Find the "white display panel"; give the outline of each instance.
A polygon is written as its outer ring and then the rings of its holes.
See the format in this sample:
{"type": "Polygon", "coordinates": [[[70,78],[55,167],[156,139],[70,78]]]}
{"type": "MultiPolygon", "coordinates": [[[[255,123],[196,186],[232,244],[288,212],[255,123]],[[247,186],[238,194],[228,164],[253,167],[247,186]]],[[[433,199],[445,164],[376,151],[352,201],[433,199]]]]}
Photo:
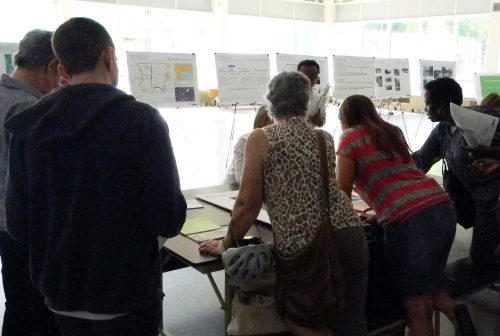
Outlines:
{"type": "Polygon", "coordinates": [[[375,98],[375,82],[374,78],[375,58],[371,57],[333,56],[334,72],[334,96],[338,99],[344,99],[354,94],[364,95],[370,98],[375,98]]]}
{"type": "Polygon", "coordinates": [[[18,48],[18,44],[12,43],[0,43],[0,74],[5,73],[9,75],[13,72],[15,67],[14,64],[14,56],[16,52],[17,54],[18,48]]]}
{"type": "Polygon", "coordinates": [[[411,96],[410,76],[409,59],[398,59],[376,58],[375,61],[375,96],[380,99],[389,98],[405,98],[411,96]]]}
{"type": "Polygon", "coordinates": [[[240,54],[216,53],[215,58],[219,97],[219,104],[224,105],[239,104],[243,105],[254,104],[262,104],[266,103],[266,99],[267,85],[270,79],[269,55],[265,54],[240,54]]]}
{"type": "Polygon", "coordinates": [[[422,97],[424,94],[424,86],[429,82],[435,79],[444,77],[455,78],[456,71],[455,68],[455,62],[446,61],[420,60],[420,82],[422,97]]]}
{"type": "Polygon", "coordinates": [[[322,93],[326,87],[329,83],[329,74],[328,59],[327,57],[286,54],[277,53],[276,58],[277,72],[279,73],[283,71],[296,71],[299,63],[304,60],[313,60],[317,62],[320,67],[320,71],[318,81],[315,86],[315,88],[318,88],[322,93]]]}
{"type": "Polygon", "coordinates": [[[196,54],[151,53],[145,52],[127,52],[127,59],[129,74],[129,79],[131,91],[137,100],[145,102],[155,106],[174,106],[178,107],[195,106],[199,104],[197,73],[196,66],[196,54]]]}

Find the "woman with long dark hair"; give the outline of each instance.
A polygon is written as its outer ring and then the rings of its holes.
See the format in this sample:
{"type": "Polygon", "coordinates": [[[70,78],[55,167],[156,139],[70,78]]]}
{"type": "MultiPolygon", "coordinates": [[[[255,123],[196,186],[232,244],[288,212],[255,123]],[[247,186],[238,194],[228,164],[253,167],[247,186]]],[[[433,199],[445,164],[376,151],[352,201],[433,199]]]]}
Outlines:
{"type": "Polygon", "coordinates": [[[384,251],[393,286],[406,311],[411,336],[427,336],[433,334],[432,315],[434,309],[442,311],[454,322],[457,329],[457,335],[475,335],[475,331],[466,307],[455,303],[444,290],[445,280],[444,271],[455,234],[456,222],[454,210],[447,193],[432,179],[426,176],[415,165],[401,130],[383,120],[378,114],[371,100],[364,96],[356,95],[347,98],[340,107],[339,117],[344,131],[341,138],[338,151],[337,178],[339,186],[350,197],[354,185],[376,212],[376,221],[384,227],[384,251]]]}

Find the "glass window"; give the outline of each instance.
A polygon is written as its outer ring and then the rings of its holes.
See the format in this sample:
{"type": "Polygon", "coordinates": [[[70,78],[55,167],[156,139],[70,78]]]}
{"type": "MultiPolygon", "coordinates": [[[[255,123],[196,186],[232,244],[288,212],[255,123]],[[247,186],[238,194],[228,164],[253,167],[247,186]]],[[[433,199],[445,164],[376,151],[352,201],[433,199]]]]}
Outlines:
{"type": "Polygon", "coordinates": [[[362,56],[375,57],[386,58],[390,56],[390,33],[388,30],[388,23],[368,23],[363,26],[362,49],[362,56]]]}
{"type": "Polygon", "coordinates": [[[0,21],[0,42],[11,42],[15,43],[19,42],[28,31],[35,29],[55,30],[58,25],[57,3],[53,0],[39,0],[35,1],[29,0],[18,0],[7,4],[2,4],[5,10],[0,21]]]}
{"type": "Polygon", "coordinates": [[[458,20],[457,56],[457,79],[463,87],[464,97],[470,98],[475,97],[475,93],[474,74],[483,71],[486,58],[486,50],[489,26],[490,21],[488,17],[471,17],[458,20]]]}

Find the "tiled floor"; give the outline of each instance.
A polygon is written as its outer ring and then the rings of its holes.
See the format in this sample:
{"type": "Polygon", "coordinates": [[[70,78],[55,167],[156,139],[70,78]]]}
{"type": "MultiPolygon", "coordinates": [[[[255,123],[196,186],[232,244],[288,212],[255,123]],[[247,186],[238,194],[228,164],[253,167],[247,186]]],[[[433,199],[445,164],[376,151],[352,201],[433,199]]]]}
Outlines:
{"type": "MultiPolygon", "coordinates": [[[[220,184],[225,176],[226,162],[233,119],[233,109],[198,108],[194,109],[162,110],[162,114],[169,124],[172,141],[180,174],[182,188],[187,189],[220,184]]],[[[222,336],[224,331],[223,321],[224,314],[206,276],[192,269],[188,268],[164,274],[164,327],[173,336],[222,336]]],[[[499,295],[488,289],[470,297],[467,301],[480,335],[485,336],[500,335],[500,318],[499,295]]],[[[413,150],[419,149],[432,128],[432,123],[420,114],[404,113],[404,120],[401,113],[397,111],[392,115],[383,112],[382,116],[403,129],[413,150]]],[[[234,137],[235,141],[241,134],[251,131],[254,114],[253,108],[239,109],[236,113],[234,137]]],[[[456,239],[451,252],[450,261],[466,256],[470,238],[470,232],[458,228],[456,239]]],[[[332,133],[337,141],[340,131],[336,108],[329,107],[327,117],[327,122],[324,129],[332,133]]],[[[441,329],[441,336],[454,335],[450,324],[443,317],[441,329]]],[[[218,271],[214,276],[220,288],[223,289],[223,273],[218,271]]],[[[439,174],[441,168],[435,167],[432,173],[439,174]]],[[[0,291],[0,302],[4,300],[3,291],[0,291]]],[[[0,315],[2,317],[4,309],[3,304],[0,308],[0,315]]]]}

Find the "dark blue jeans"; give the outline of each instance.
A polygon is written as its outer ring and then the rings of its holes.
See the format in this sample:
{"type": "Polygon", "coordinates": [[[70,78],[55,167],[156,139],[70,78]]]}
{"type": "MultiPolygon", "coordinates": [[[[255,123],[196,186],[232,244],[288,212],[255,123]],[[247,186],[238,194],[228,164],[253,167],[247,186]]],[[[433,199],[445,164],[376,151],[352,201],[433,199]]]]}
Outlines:
{"type": "Polygon", "coordinates": [[[0,234],[0,251],[2,266],[2,276],[6,302],[6,308],[4,316],[2,331],[3,336],[33,335],[34,336],[53,336],[60,335],[59,329],[52,312],[46,307],[43,297],[30,280],[29,273],[29,260],[27,247],[13,240],[7,233],[2,231],[0,234]]]}
{"type": "Polygon", "coordinates": [[[456,218],[454,209],[451,202],[443,202],[420,211],[404,222],[397,224],[385,230],[384,241],[384,253],[393,287],[399,298],[407,298],[417,296],[428,296],[438,293],[444,289],[446,277],[444,273],[448,257],[456,233],[456,218]]]}

